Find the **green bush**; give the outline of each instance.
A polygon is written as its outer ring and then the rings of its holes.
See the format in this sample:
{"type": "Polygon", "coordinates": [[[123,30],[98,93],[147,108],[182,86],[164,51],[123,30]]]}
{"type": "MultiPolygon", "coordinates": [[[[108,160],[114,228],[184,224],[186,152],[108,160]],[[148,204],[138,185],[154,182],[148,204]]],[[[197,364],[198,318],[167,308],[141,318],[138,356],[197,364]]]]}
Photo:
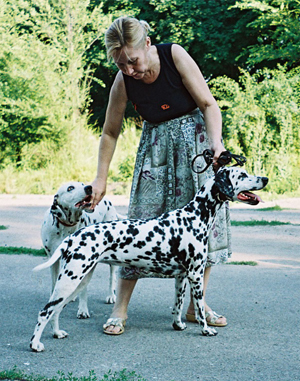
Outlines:
{"type": "Polygon", "coordinates": [[[226,77],[221,77],[211,81],[211,88],[222,110],[224,129],[224,139],[226,148],[247,157],[247,166],[250,171],[257,174],[268,176],[270,180],[268,187],[275,193],[281,194],[298,190],[300,185],[300,132],[299,128],[300,116],[299,89],[300,77],[297,71],[287,73],[282,66],[275,70],[262,70],[253,75],[243,71],[240,78],[240,83],[226,77]]]}

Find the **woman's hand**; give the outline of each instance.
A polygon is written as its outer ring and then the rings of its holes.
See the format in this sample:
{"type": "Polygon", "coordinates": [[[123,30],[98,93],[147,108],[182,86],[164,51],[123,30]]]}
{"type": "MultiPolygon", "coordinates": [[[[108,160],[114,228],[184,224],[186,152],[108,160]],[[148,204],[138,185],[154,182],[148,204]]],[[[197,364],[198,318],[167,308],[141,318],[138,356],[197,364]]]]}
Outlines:
{"type": "Polygon", "coordinates": [[[92,195],[90,210],[94,210],[95,208],[105,195],[106,193],[106,181],[103,180],[98,178],[94,178],[96,179],[91,183],[93,192],[92,195]]]}
{"type": "Polygon", "coordinates": [[[211,150],[214,152],[213,163],[213,167],[214,171],[216,171],[218,170],[220,166],[217,162],[217,161],[219,157],[222,152],[226,151],[226,150],[221,142],[218,143],[211,146],[211,150]]]}

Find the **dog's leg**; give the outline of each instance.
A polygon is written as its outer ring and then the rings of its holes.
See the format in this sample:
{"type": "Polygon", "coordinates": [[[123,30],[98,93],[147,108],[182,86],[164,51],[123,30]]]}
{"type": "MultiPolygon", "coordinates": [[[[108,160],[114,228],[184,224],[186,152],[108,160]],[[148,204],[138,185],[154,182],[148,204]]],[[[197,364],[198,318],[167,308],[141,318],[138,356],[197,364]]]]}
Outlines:
{"type": "MultiPolygon", "coordinates": [[[[67,338],[68,334],[66,331],[62,330],[59,329],[59,317],[62,310],[61,308],[60,310],[55,312],[52,317],[51,321],[53,332],[53,337],[59,339],[67,338]]],[[[66,302],[65,305],[67,304],[66,302]]]]}
{"type": "Polygon", "coordinates": [[[77,318],[80,319],[86,319],[90,317],[89,311],[88,310],[88,306],[87,302],[88,298],[87,287],[86,287],[80,292],[79,297],[79,302],[77,314],[77,318]]]}
{"type": "Polygon", "coordinates": [[[53,299],[53,293],[47,305],[45,305],[44,309],[39,312],[37,323],[30,343],[30,347],[33,351],[38,352],[44,351],[44,345],[40,341],[41,336],[47,324],[55,313],[56,315],[58,311],[61,311],[65,304],[65,298],[62,297],[57,299],[53,299]]]}
{"type": "Polygon", "coordinates": [[[116,293],[117,275],[117,271],[118,267],[113,265],[110,265],[110,271],[109,290],[109,294],[106,299],[106,303],[108,304],[112,304],[115,303],[116,299],[116,293]]]}
{"type": "Polygon", "coordinates": [[[78,279],[80,274],[76,274],[74,269],[73,273],[76,279],[71,279],[65,272],[61,273],[56,283],[55,288],[48,302],[45,306],[44,309],[39,312],[38,319],[30,344],[31,349],[36,352],[40,352],[44,350],[44,345],[40,341],[41,336],[48,322],[53,318],[53,336],[57,338],[63,338],[67,336],[67,332],[59,329],[59,321],[58,321],[60,313],[65,305],[69,303],[82,289],[86,287],[90,280],[94,269],[94,268],[81,280],[78,279]]]}
{"type": "Polygon", "coordinates": [[[95,267],[85,276],[85,277],[79,285],[75,293],[79,293],[79,304],[78,308],[77,317],[79,319],[85,319],[90,317],[90,315],[88,309],[87,301],[88,299],[87,286],[90,281],[94,271],[95,267]]]}
{"type": "Polygon", "coordinates": [[[172,312],[174,316],[173,321],[173,328],[176,330],[183,330],[186,328],[186,324],[181,321],[182,312],[187,282],[187,280],[186,275],[180,275],[175,278],[175,300],[173,310],[173,312],[172,312]]]}
{"type": "Polygon", "coordinates": [[[202,328],[202,334],[205,336],[213,336],[217,335],[217,331],[213,328],[207,326],[205,315],[205,309],[203,295],[203,283],[204,266],[202,265],[198,273],[192,273],[188,275],[189,280],[195,309],[195,317],[197,321],[201,324],[202,328]]]}
{"type": "Polygon", "coordinates": [[[52,284],[51,295],[55,287],[56,282],[58,277],[60,266],[60,260],[58,260],[52,265],[50,269],[51,273],[52,284]]]}

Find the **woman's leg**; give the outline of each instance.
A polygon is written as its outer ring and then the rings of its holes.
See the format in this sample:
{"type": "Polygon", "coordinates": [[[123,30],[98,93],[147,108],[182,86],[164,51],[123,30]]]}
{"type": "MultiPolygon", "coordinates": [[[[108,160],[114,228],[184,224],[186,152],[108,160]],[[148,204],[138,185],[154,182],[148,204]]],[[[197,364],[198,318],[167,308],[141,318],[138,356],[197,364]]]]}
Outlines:
{"type": "MultiPolygon", "coordinates": [[[[118,318],[127,319],[127,314],[128,304],[129,304],[132,293],[137,282],[137,278],[136,280],[129,280],[120,278],[118,282],[118,286],[117,293],[116,302],[113,308],[110,318],[118,318]]],[[[116,326],[111,325],[106,328],[105,331],[109,332],[118,333],[120,330],[120,328],[116,326]]]]}
{"type": "MultiPolygon", "coordinates": [[[[206,304],[205,299],[206,292],[209,280],[211,269],[211,267],[207,267],[205,268],[204,277],[204,283],[203,288],[204,298],[205,312],[212,311],[212,309],[206,304]]],[[[188,314],[194,315],[195,313],[193,301],[191,296],[189,305],[187,311],[188,314]]],[[[226,318],[223,316],[220,317],[220,318],[216,320],[216,323],[219,324],[226,324],[227,322],[226,318]]],[[[209,322],[211,317],[208,317],[207,320],[209,322]]]]}

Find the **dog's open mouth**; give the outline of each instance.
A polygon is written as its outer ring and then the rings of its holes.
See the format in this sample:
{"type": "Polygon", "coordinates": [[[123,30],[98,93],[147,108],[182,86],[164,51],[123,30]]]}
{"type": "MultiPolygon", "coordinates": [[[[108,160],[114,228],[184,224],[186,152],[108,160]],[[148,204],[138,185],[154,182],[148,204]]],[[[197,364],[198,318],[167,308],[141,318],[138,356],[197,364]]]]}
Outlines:
{"type": "Polygon", "coordinates": [[[75,204],[75,207],[85,209],[83,208],[87,208],[91,206],[91,203],[90,202],[92,197],[91,195],[87,195],[84,199],[75,204]]]}
{"type": "Polygon", "coordinates": [[[239,201],[250,204],[251,205],[256,205],[260,202],[263,202],[261,198],[257,195],[251,192],[247,191],[242,191],[244,192],[240,192],[237,197],[239,201]]]}

